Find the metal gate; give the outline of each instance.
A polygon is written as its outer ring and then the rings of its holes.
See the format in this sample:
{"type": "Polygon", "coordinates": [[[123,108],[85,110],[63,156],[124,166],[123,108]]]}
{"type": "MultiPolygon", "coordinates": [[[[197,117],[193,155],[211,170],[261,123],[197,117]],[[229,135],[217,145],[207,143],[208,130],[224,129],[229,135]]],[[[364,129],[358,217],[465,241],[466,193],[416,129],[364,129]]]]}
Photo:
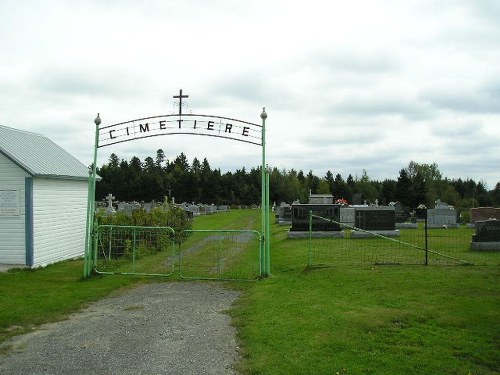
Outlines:
{"type": "Polygon", "coordinates": [[[250,230],[186,230],[182,233],[189,239],[179,247],[179,273],[181,278],[190,279],[246,280],[254,280],[260,278],[263,272],[262,265],[263,252],[262,237],[258,231],[250,230]]]}
{"type": "Polygon", "coordinates": [[[100,274],[114,274],[148,276],[179,277],[185,279],[242,280],[255,280],[261,277],[263,270],[262,264],[263,250],[261,234],[257,231],[249,230],[187,230],[180,232],[176,232],[170,227],[152,227],[134,226],[102,225],[97,228],[95,239],[94,270],[100,274]]]}
{"type": "Polygon", "coordinates": [[[175,231],[169,227],[152,227],[132,226],[102,225],[98,227],[95,239],[94,268],[97,273],[106,274],[119,274],[165,276],[171,276],[175,269],[175,231]]]}

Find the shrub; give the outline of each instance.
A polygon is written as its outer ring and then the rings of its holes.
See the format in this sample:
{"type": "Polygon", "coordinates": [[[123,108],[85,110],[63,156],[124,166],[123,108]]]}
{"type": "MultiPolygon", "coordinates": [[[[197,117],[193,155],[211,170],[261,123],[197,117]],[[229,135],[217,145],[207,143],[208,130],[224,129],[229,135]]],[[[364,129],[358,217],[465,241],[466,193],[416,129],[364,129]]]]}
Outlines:
{"type": "Polygon", "coordinates": [[[115,225],[138,226],[163,227],[170,227],[175,231],[174,238],[175,242],[180,243],[184,241],[188,236],[182,231],[192,229],[192,221],[184,210],[174,205],[165,205],[151,208],[150,212],[147,212],[142,208],[133,212],[131,216],[130,216],[123,212],[119,212],[109,215],[104,210],[100,210],[96,215],[96,219],[99,225],[115,225]]]}

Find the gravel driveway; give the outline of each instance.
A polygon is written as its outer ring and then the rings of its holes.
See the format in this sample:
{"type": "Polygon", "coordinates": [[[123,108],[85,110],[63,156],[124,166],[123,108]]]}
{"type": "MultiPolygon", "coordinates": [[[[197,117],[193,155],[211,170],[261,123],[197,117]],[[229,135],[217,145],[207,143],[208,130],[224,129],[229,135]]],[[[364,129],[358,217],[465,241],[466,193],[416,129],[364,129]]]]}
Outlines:
{"type": "Polygon", "coordinates": [[[230,324],[230,318],[224,313],[238,297],[238,292],[224,289],[220,285],[197,282],[171,282],[147,284],[110,296],[71,316],[68,320],[57,323],[44,325],[34,332],[16,337],[6,343],[14,346],[8,356],[0,356],[0,374],[28,374],[32,375],[83,374],[135,374],[238,374],[232,367],[240,360],[234,328],[230,324]]]}

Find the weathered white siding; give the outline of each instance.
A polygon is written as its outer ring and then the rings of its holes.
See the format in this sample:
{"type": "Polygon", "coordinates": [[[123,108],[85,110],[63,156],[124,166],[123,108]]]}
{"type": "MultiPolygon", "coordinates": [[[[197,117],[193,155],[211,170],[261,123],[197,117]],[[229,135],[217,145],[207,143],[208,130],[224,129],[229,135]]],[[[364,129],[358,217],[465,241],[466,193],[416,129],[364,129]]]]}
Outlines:
{"type": "Polygon", "coordinates": [[[0,215],[0,263],[6,264],[25,265],[26,260],[25,245],[25,178],[29,176],[25,171],[20,168],[9,159],[0,153],[0,190],[16,190],[19,194],[19,216],[8,216],[0,215]]]}
{"type": "Polygon", "coordinates": [[[85,237],[87,194],[88,185],[86,181],[42,178],[34,178],[33,183],[33,241],[34,253],[33,266],[42,266],[62,260],[83,256],[84,252],[85,237]]]}

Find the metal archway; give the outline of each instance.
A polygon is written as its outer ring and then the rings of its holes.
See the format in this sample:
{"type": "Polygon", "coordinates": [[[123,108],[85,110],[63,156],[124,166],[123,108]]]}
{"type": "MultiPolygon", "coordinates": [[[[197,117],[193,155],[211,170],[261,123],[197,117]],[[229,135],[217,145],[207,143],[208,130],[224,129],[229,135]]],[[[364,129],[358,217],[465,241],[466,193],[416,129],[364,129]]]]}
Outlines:
{"type": "Polygon", "coordinates": [[[266,164],[265,141],[265,126],[267,115],[264,107],[261,113],[261,125],[227,117],[198,114],[182,114],[182,99],[188,96],[181,93],[173,97],[179,99],[179,114],[153,116],[105,126],[101,126],[102,122],[99,113],[94,121],[95,125],[95,137],[93,162],[89,177],[84,260],[84,278],[90,277],[93,269],[93,237],[95,233],[94,219],[97,158],[98,149],[112,145],[150,137],[182,134],[208,136],[229,139],[257,145],[262,147],[261,186],[261,196],[262,224],[261,233],[263,245],[263,252],[261,256],[261,268],[265,277],[270,275],[270,235],[269,172],[266,164]]]}

